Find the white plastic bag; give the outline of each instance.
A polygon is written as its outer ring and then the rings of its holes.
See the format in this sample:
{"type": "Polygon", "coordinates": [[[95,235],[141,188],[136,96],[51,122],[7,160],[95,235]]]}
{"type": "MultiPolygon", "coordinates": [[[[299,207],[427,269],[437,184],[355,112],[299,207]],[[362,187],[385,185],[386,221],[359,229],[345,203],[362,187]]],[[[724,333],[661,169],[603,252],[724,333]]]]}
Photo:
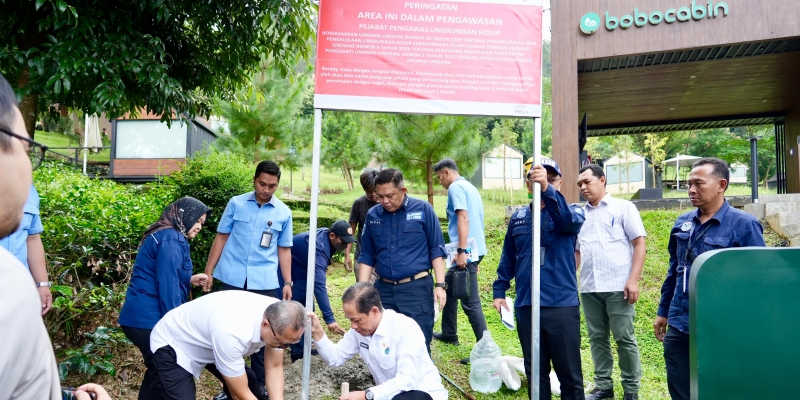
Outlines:
{"type": "Polygon", "coordinates": [[[518,372],[525,373],[524,365],[524,361],[522,358],[511,356],[501,356],[501,366],[500,373],[503,383],[510,389],[515,391],[519,389],[521,385],[521,379],[518,372]]]}

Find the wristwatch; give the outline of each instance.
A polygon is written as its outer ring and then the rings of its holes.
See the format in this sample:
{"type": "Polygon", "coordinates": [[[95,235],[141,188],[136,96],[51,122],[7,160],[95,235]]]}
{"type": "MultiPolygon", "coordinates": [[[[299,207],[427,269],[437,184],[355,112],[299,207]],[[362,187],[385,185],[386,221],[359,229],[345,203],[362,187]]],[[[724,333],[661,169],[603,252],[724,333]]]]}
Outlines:
{"type": "Polygon", "coordinates": [[[48,287],[48,288],[52,286],[52,282],[47,281],[49,282],[37,282],[37,285],[36,283],[37,288],[42,287],[48,287]]]}
{"type": "Polygon", "coordinates": [[[468,252],[468,250],[463,248],[457,248],[457,254],[469,253],[468,252]]]}
{"type": "Polygon", "coordinates": [[[287,286],[292,287],[293,286],[293,282],[289,281],[285,281],[284,284],[284,286],[287,286]]]}
{"type": "Polygon", "coordinates": [[[374,398],[374,394],[369,390],[371,389],[366,389],[365,394],[366,399],[369,400],[373,400],[374,398]]]}
{"type": "Polygon", "coordinates": [[[447,283],[445,282],[441,282],[443,283],[435,283],[435,287],[438,288],[442,288],[446,290],[447,288],[447,283]]]}

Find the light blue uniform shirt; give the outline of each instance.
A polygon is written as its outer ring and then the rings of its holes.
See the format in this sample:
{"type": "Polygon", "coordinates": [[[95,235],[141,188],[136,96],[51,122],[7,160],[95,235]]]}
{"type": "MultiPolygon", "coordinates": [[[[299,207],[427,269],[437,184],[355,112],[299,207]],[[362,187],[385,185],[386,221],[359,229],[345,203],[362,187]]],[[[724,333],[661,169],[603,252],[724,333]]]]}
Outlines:
{"type": "Polygon", "coordinates": [[[19,228],[13,233],[5,238],[0,239],[0,245],[14,255],[29,270],[27,246],[27,239],[29,235],[39,234],[43,232],[43,226],[40,217],[40,200],[38,192],[33,185],[31,185],[27,201],[24,206],[23,210],[24,214],[19,228]]]}
{"type": "Polygon", "coordinates": [[[248,290],[271,290],[279,287],[277,272],[279,268],[278,247],[292,247],[293,238],[292,214],[290,209],[274,195],[268,203],[259,207],[254,191],[230,198],[216,232],[230,235],[224,247],[213,276],[228,285],[243,288],[246,281],[248,290]],[[261,247],[262,234],[267,231],[273,234],[269,247],[261,247]]]}
{"type": "Polygon", "coordinates": [[[455,210],[467,210],[469,221],[469,227],[468,238],[474,238],[478,247],[478,256],[483,256],[487,253],[485,241],[484,226],[484,209],[481,197],[477,189],[468,181],[463,177],[459,177],[448,187],[448,198],[446,212],[448,220],[448,231],[451,242],[457,242],[459,238],[458,235],[458,219],[455,210]]]}

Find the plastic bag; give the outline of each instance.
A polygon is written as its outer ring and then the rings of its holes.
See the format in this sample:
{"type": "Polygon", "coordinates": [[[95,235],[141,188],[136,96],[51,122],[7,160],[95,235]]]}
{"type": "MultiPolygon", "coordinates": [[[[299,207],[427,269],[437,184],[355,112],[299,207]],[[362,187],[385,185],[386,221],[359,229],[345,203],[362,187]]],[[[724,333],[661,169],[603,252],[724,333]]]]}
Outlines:
{"type": "Polygon", "coordinates": [[[521,387],[521,379],[518,372],[525,373],[524,365],[524,361],[522,358],[511,356],[501,356],[501,365],[500,374],[503,382],[506,386],[508,388],[515,391],[521,387]]]}

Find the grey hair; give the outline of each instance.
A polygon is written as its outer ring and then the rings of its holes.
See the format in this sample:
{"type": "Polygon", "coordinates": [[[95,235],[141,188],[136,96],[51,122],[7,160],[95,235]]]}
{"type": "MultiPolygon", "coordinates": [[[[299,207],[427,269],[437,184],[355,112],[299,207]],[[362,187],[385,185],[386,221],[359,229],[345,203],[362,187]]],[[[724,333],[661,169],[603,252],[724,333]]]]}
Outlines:
{"type": "Polygon", "coordinates": [[[454,160],[453,160],[449,158],[445,158],[440,161],[433,166],[433,171],[436,172],[444,168],[455,172],[459,172],[458,167],[454,160]]]}
{"type": "Polygon", "coordinates": [[[295,331],[304,329],[307,321],[307,315],[304,307],[300,302],[289,300],[283,300],[272,304],[267,307],[263,315],[264,319],[268,320],[272,328],[277,333],[284,333],[288,329],[295,331]]]}
{"type": "Polygon", "coordinates": [[[342,297],[342,302],[343,304],[355,301],[356,311],[362,314],[367,314],[371,311],[373,307],[377,307],[382,312],[384,311],[379,293],[375,287],[370,282],[359,282],[352,285],[346,289],[342,297]]]}

